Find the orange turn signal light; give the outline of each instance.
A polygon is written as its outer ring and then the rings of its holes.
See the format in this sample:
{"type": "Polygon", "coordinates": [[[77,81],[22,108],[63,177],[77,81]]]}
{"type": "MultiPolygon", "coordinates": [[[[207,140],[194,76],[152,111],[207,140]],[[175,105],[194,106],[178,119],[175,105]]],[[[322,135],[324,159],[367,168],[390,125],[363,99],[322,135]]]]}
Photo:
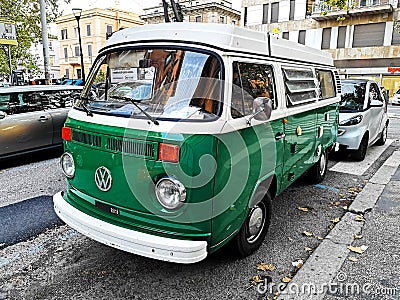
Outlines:
{"type": "Polygon", "coordinates": [[[175,162],[179,162],[180,148],[181,147],[177,145],[173,145],[162,143],[160,143],[159,146],[158,155],[158,159],[162,161],[175,162]]]}
{"type": "Polygon", "coordinates": [[[70,141],[72,138],[72,129],[68,127],[63,127],[62,130],[62,139],[66,141],[70,141]]]}

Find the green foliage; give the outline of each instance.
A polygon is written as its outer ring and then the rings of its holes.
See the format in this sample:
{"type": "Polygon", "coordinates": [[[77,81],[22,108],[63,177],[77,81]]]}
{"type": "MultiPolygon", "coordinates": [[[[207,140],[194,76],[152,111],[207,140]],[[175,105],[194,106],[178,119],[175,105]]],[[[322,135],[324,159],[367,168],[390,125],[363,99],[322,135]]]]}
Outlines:
{"type": "MultiPolygon", "coordinates": [[[[40,5],[39,0],[0,0],[0,18],[16,22],[16,25],[18,46],[10,46],[11,51],[12,65],[12,69],[25,68],[34,72],[37,70],[37,58],[33,56],[29,53],[29,49],[33,43],[42,41],[41,40],[40,5]]],[[[45,0],[46,6],[47,22],[50,23],[55,21],[55,20],[60,14],[58,10],[58,0],[45,0]]],[[[7,76],[8,78],[9,70],[7,46],[3,45],[0,45],[0,77],[7,76]]],[[[62,0],[69,4],[71,0],[62,0]]]]}
{"type": "MultiPolygon", "coordinates": [[[[327,15],[329,11],[334,10],[342,10],[347,11],[351,8],[355,8],[356,2],[351,0],[324,0],[324,8],[321,13],[321,15],[327,15]]],[[[345,20],[345,16],[341,16],[337,18],[337,21],[341,21],[345,20]]]]}
{"type": "Polygon", "coordinates": [[[100,69],[94,81],[94,84],[96,84],[100,82],[104,82],[106,78],[106,73],[102,70],[100,69]]]}

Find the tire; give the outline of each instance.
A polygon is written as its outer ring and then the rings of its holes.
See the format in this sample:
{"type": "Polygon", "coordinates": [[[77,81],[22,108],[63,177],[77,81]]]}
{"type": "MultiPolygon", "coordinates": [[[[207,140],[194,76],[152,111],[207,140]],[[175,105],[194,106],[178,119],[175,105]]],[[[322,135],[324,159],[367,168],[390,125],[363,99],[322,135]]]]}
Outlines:
{"type": "Polygon", "coordinates": [[[264,240],[269,228],[271,216],[271,210],[272,208],[271,197],[268,191],[263,200],[262,200],[251,208],[240,230],[235,238],[234,245],[240,257],[245,257],[251,254],[257,250],[261,245],[264,240]]]}
{"type": "Polygon", "coordinates": [[[380,137],[375,144],[379,146],[381,146],[385,144],[387,139],[387,136],[388,124],[385,124],[385,125],[381,133],[380,137]]]}
{"type": "Polygon", "coordinates": [[[327,150],[323,151],[322,152],[319,159],[315,165],[309,170],[307,175],[308,179],[311,183],[319,183],[323,181],[327,172],[328,159],[328,155],[327,150]]]}
{"type": "Polygon", "coordinates": [[[361,161],[364,160],[368,146],[368,135],[364,135],[364,136],[361,141],[358,149],[351,154],[352,158],[357,161],[361,161]]]}

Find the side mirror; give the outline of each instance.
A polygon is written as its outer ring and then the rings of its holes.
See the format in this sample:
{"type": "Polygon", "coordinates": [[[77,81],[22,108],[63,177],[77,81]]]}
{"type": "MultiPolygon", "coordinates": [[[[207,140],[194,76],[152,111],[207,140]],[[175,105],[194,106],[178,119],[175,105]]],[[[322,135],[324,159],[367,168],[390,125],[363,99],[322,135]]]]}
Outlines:
{"type": "Polygon", "coordinates": [[[1,111],[0,112],[0,120],[5,118],[6,114],[5,112],[1,111]]]}
{"type": "Polygon", "coordinates": [[[253,105],[253,115],[256,120],[263,121],[267,120],[270,118],[272,111],[272,101],[270,98],[264,97],[259,97],[254,100],[253,105]]]}

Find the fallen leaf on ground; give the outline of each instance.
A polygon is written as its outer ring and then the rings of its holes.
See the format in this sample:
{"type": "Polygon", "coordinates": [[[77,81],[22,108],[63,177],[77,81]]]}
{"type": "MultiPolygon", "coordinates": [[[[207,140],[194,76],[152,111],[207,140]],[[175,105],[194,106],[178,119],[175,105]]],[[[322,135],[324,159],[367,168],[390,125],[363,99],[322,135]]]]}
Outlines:
{"type": "Polygon", "coordinates": [[[348,257],[348,260],[354,262],[358,262],[358,259],[354,257],[348,257]]]}
{"type": "Polygon", "coordinates": [[[303,260],[300,259],[294,262],[292,262],[292,264],[294,267],[301,268],[303,265],[303,260]]]}
{"type": "Polygon", "coordinates": [[[319,236],[314,236],[319,240],[322,240],[325,239],[319,236]]]}
{"type": "Polygon", "coordinates": [[[263,282],[261,276],[259,275],[254,275],[256,276],[252,276],[250,279],[251,284],[254,285],[258,284],[259,283],[263,282]]]}
{"type": "Polygon", "coordinates": [[[304,250],[310,253],[314,250],[313,249],[308,247],[305,247],[304,250]]]}
{"type": "Polygon", "coordinates": [[[283,279],[282,277],[282,282],[285,283],[289,283],[292,279],[288,277],[284,277],[283,279]]]}
{"type": "Polygon", "coordinates": [[[288,238],[289,241],[293,241],[293,238],[289,237],[288,238]]]}
{"type": "Polygon", "coordinates": [[[359,247],[349,246],[348,247],[349,250],[356,253],[361,254],[369,247],[367,246],[363,245],[359,247]]]}
{"type": "Polygon", "coordinates": [[[259,263],[261,264],[257,264],[256,267],[257,270],[268,271],[273,271],[277,268],[274,265],[265,263],[259,263]]]}
{"type": "Polygon", "coordinates": [[[364,222],[365,220],[363,216],[362,215],[358,215],[355,217],[355,221],[364,222]]]}
{"type": "Polygon", "coordinates": [[[362,237],[362,235],[354,235],[354,237],[353,235],[354,239],[361,239],[362,237]]]}
{"type": "Polygon", "coordinates": [[[334,224],[339,222],[340,220],[340,218],[338,217],[330,221],[333,223],[334,223],[334,224]]]}
{"type": "Polygon", "coordinates": [[[308,208],[302,207],[298,207],[298,210],[300,210],[304,212],[308,212],[310,210],[308,208]]]}
{"type": "Polygon", "coordinates": [[[343,209],[346,210],[348,209],[348,206],[342,206],[343,209]]]}
{"type": "Polygon", "coordinates": [[[308,236],[306,237],[310,237],[314,235],[313,234],[309,232],[305,231],[303,231],[303,235],[308,236]]]}

